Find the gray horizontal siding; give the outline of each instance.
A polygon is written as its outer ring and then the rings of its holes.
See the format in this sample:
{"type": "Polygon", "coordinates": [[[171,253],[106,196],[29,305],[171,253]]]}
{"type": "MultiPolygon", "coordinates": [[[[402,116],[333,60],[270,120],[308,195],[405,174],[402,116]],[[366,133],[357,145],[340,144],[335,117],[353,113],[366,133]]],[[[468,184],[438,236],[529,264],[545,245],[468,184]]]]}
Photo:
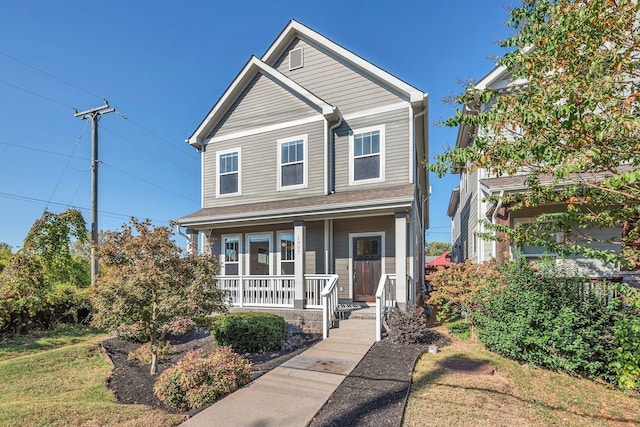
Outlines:
{"type": "Polygon", "coordinates": [[[210,143],[206,146],[203,163],[203,176],[204,182],[203,203],[204,207],[225,206],[266,201],[275,201],[294,198],[322,195],[325,191],[324,176],[324,158],[325,154],[324,129],[324,120],[311,123],[290,127],[260,134],[214,143],[210,143]],[[277,191],[278,145],[277,140],[300,135],[307,134],[308,154],[308,188],[293,190],[277,191]],[[241,148],[241,196],[221,197],[216,199],[216,151],[230,149],[241,148]]]}
{"type": "Polygon", "coordinates": [[[264,75],[258,73],[234,102],[208,137],[220,136],[259,127],[266,126],[312,116],[319,113],[316,109],[264,75]]]}
{"type": "Polygon", "coordinates": [[[408,108],[349,120],[343,123],[337,132],[335,140],[335,185],[336,191],[347,191],[362,188],[378,188],[386,186],[395,186],[409,183],[410,176],[413,172],[409,157],[409,113],[408,108]],[[349,185],[349,135],[352,130],[385,124],[385,181],[368,184],[349,185]]]}
{"type": "Polygon", "coordinates": [[[327,102],[338,107],[343,114],[367,109],[398,102],[407,99],[403,96],[381,82],[373,80],[370,76],[348,65],[336,55],[306,41],[295,39],[275,63],[274,67],[284,74],[327,102]],[[289,71],[288,55],[290,50],[299,47],[304,48],[304,67],[289,71]]]}
{"type": "Polygon", "coordinates": [[[350,265],[349,252],[349,248],[351,244],[348,233],[385,232],[385,274],[391,274],[395,273],[395,221],[393,216],[382,216],[366,218],[358,218],[339,220],[335,220],[333,232],[334,252],[335,272],[339,277],[339,299],[349,299],[349,289],[350,277],[352,273],[352,265],[350,265]]]}

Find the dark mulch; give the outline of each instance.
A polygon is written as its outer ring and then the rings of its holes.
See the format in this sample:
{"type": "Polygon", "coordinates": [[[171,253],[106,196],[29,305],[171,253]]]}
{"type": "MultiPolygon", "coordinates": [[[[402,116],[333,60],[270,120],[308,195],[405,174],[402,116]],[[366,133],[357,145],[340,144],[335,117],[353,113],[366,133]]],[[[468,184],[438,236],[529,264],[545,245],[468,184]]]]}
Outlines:
{"type": "MultiPolygon", "coordinates": [[[[150,375],[150,366],[142,364],[136,360],[127,360],[129,353],[139,347],[140,343],[117,338],[112,338],[103,341],[102,346],[114,365],[113,373],[107,382],[108,387],[113,391],[118,402],[129,404],[142,404],[169,410],[153,395],[153,386],[157,376],[150,375]]],[[[298,334],[289,337],[281,350],[262,353],[249,353],[242,355],[253,363],[254,378],[278,366],[287,360],[303,351],[318,341],[321,337],[316,334],[298,334]]],[[[176,353],[164,357],[157,366],[160,373],[172,366],[190,350],[201,348],[207,350],[213,348],[214,344],[208,333],[199,332],[190,335],[170,337],[170,342],[175,347],[176,353]]]]}
{"type": "MultiPolygon", "coordinates": [[[[427,344],[395,344],[388,340],[383,340],[374,345],[351,373],[336,390],[327,402],[310,423],[308,427],[385,426],[400,426],[401,424],[407,397],[410,389],[413,370],[418,357],[429,348],[427,344]]],[[[441,346],[446,344],[446,339],[433,332],[430,342],[441,346]]]]}

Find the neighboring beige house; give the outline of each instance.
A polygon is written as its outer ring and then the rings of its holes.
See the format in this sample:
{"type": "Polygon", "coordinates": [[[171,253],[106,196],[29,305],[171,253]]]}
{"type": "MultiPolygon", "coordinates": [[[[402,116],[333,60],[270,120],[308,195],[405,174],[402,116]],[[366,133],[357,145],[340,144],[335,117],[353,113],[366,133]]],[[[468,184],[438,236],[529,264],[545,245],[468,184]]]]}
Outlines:
{"type": "MultiPolygon", "coordinates": [[[[562,258],[540,247],[532,246],[515,247],[507,240],[499,241],[482,239],[479,234],[488,232],[486,224],[500,224],[512,226],[521,223],[536,225],[536,217],[542,213],[552,212],[567,208],[565,204],[560,204],[520,209],[512,211],[500,201],[496,203],[485,200],[490,196],[501,196],[508,193],[526,192],[526,174],[498,177],[492,176],[484,169],[480,168],[471,173],[460,173],[459,185],[452,191],[447,211],[448,216],[452,217],[452,262],[463,262],[468,259],[475,263],[479,263],[495,258],[499,259],[505,254],[512,257],[517,253],[524,255],[528,259],[532,260],[542,257],[555,257],[558,263],[573,273],[594,277],[617,276],[626,274],[613,266],[596,259],[588,259],[577,256],[562,258]]],[[[508,90],[523,82],[513,82],[505,67],[499,65],[475,85],[480,89],[508,90]]],[[[608,238],[620,238],[621,228],[604,229],[578,230],[574,232],[593,239],[589,244],[585,238],[584,243],[603,249],[619,250],[619,245],[607,242],[608,238]]],[[[455,147],[463,147],[473,144],[476,129],[465,125],[460,125],[455,147]]],[[[604,173],[574,175],[567,182],[573,183],[588,180],[600,180],[606,177],[604,173]]],[[[465,113],[471,114],[475,113],[469,108],[465,106],[465,113]]],[[[560,239],[576,236],[565,236],[558,234],[555,238],[560,239]]],[[[490,108],[490,105],[484,105],[480,108],[490,108]]],[[[541,183],[546,178],[541,177],[541,183]]]]}
{"type": "Polygon", "coordinates": [[[423,280],[424,252],[424,230],[428,223],[427,204],[428,175],[421,162],[428,157],[427,95],[309,28],[292,19],[261,58],[251,57],[187,142],[201,152],[202,184],[202,209],[177,220],[187,232],[190,247],[219,257],[221,270],[219,282],[235,306],[277,309],[308,318],[321,309],[330,320],[337,303],[376,303],[376,295],[399,305],[412,304],[423,280]]]}

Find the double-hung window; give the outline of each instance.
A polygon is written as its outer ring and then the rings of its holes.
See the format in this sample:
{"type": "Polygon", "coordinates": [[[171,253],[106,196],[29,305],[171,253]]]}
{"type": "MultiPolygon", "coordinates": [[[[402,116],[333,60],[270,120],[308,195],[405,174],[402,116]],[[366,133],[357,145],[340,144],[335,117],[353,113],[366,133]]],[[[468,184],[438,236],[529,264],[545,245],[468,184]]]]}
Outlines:
{"type": "Polygon", "coordinates": [[[217,172],[218,183],[217,190],[217,196],[236,195],[240,194],[241,185],[240,167],[241,153],[240,148],[236,149],[217,152],[217,163],[218,167],[217,172]]]}
{"type": "Polygon", "coordinates": [[[296,137],[278,140],[278,189],[283,190],[301,188],[307,188],[307,135],[296,136],[296,137]]]}
{"type": "Polygon", "coordinates": [[[379,126],[355,130],[350,137],[350,184],[356,184],[380,181],[384,181],[384,152],[385,126],[379,126]]]}

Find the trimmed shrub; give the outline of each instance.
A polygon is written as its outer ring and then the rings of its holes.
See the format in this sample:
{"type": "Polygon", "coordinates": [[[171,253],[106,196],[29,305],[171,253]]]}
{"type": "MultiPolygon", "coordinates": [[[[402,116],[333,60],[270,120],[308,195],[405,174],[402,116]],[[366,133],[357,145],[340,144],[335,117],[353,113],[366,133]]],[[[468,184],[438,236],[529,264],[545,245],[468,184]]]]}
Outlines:
{"type": "Polygon", "coordinates": [[[225,346],[231,346],[237,353],[256,352],[262,352],[273,350],[280,349],[284,341],[286,334],[286,324],[283,317],[268,313],[246,312],[240,312],[214,316],[211,320],[210,327],[212,338],[218,345],[225,346]]]}
{"type": "Polygon", "coordinates": [[[623,315],[619,298],[607,304],[606,295],[599,286],[590,286],[588,279],[563,275],[553,265],[545,265],[543,272],[522,260],[504,266],[502,273],[506,283],[506,287],[488,292],[479,301],[479,308],[472,316],[478,328],[478,338],[492,351],[514,359],[527,362],[553,370],[560,370],[570,373],[613,380],[610,364],[612,358],[614,337],[612,327],[623,315]]]}
{"type": "Polygon", "coordinates": [[[234,352],[228,347],[218,347],[208,354],[203,353],[201,349],[188,352],[175,366],[164,371],[158,378],[154,386],[154,393],[156,397],[169,407],[179,411],[185,411],[203,407],[210,404],[219,398],[234,391],[251,380],[251,363],[234,352]]]}

